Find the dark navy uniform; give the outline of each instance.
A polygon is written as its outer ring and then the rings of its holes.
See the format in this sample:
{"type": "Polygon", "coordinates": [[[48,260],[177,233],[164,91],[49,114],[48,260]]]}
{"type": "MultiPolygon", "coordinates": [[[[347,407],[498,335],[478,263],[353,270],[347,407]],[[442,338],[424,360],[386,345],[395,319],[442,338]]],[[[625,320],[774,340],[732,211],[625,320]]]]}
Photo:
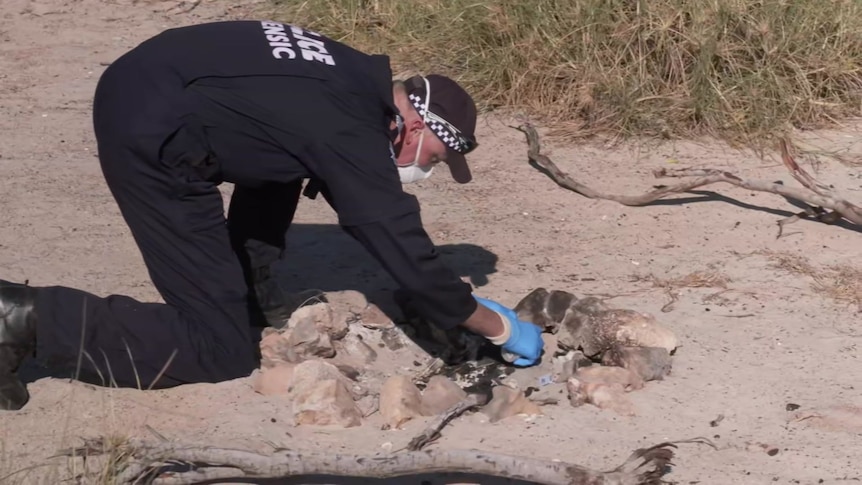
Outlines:
{"type": "Polygon", "coordinates": [[[58,286],[40,288],[35,303],[38,330],[36,356],[49,362],[76,362],[83,341],[83,368],[111,375],[118,386],[148,386],[167,365],[155,388],[194,382],[214,382],[248,375],[258,365],[251,330],[253,315],[248,295],[254,272],[278,259],[304,182],[311,179],[333,207],[343,228],[366,248],[413,298],[418,311],[444,328],[463,323],[477,307],[470,288],[443,264],[422,225],[417,199],[403,191],[393,159],[391,124],[397,112],[393,102],[391,70],[387,56],[368,55],[308,30],[274,22],[230,21],[167,30],[116,60],[101,77],[95,94],[93,119],[101,165],[107,183],[141,251],[151,278],[167,304],[145,303],[118,294],[102,298],[80,290],[58,286]],[[236,184],[226,221],[218,186],[222,181],[236,184]]]}

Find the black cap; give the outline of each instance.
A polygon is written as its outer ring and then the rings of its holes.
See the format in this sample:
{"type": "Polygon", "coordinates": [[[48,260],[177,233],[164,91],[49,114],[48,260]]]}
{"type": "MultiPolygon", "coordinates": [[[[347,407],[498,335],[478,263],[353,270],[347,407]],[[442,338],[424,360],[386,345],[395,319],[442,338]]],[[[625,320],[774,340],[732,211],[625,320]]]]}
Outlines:
{"type": "Polygon", "coordinates": [[[430,104],[428,108],[427,125],[447,147],[446,161],[454,180],[460,183],[467,183],[473,179],[466,161],[465,155],[475,149],[478,145],[474,135],[477,121],[477,109],[472,97],[455,81],[443,75],[432,74],[424,77],[414,76],[405,81],[408,97],[421,116],[426,117],[424,110],[427,94],[426,79],[430,90],[430,104]]]}

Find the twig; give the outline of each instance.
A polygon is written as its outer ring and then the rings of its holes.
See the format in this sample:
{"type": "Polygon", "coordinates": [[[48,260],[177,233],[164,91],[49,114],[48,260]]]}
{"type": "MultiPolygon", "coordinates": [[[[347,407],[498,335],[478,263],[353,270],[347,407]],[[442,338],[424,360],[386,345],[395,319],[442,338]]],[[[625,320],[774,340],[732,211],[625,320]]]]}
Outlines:
{"type": "MultiPolygon", "coordinates": [[[[613,470],[605,472],[562,461],[551,461],[473,450],[432,450],[395,454],[362,456],[319,452],[302,452],[287,450],[278,450],[268,455],[243,450],[206,447],[194,447],[163,443],[151,444],[135,440],[122,445],[124,454],[131,457],[117,483],[134,483],[146,477],[146,483],[177,484],[199,483],[209,479],[232,480],[264,479],[268,478],[281,479],[316,476],[384,479],[438,473],[479,475],[487,477],[511,478],[546,485],[586,485],[591,484],[618,485],[658,485],[667,472],[677,446],[675,442],[665,442],[647,448],[635,450],[623,464],[613,470]]],[[[106,443],[99,451],[105,454],[117,451],[116,447],[106,443]]]]}
{"type": "Polygon", "coordinates": [[[782,158],[792,175],[811,192],[798,188],[788,187],[782,184],[757,180],[745,180],[729,172],[713,169],[694,169],[690,168],[676,169],[659,169],[653,172],[655,177],[697,177],[691,180],[670,186],[662,185],[656,186],[654,190],[641,195],[634,196],[607,194],[593,189],[575,180],[561,170],[546,156],[540,153],[539,135],[529,123],[515,128],[525,134],[528,142],[528,157],[547,172],[556,183],[563,187],[581,194],[588,198],[614,201],[627,206],[643,206],[671,194],[679,194],[706,185],[723,182],[750,190],[776,194],[805,203],[811,206],[833,210],[829,219],[823,218],[822,222],[832,222],[842,217],[855,224],[862,225],[862,208],[855,205],[839,197],[825,186],[815,180],[796,163],[790,155],[785,142],[781,143],[782,158]]]}
{"type": "Polygon", "coordinates": [[[670,287],[665,288],[666,293],[670,299],[670,301],[664,305],[661,309],[662,312],[667,313],[672,311],[673,307],[679,298],[677,292],[670,287]]]}
{"type": "Polygon", "coordinates": [[[535,399],[531,399],[529,400],[533,402],[539,406],[554,405],[558,404],[559,403],[559,399],[555,398],[537,398],[535,399]]]}
{"type": "Polygon", "coordinates": [[[179,2],[166,13],[171,14],[182,14],[189,13],[196,8],[202,3],[202,0],[192,0],[188,6],[183,7],[187,2],[184,0],[182,0],[179,2]]]}
{"type": "Polygon", "coordinates": [[[435,357],[418,373],[413,378],[414,384],[424,384],[432,377],[440,372],[446,364],[440,357],[435,357]]]}
{"type": "Polygon", "coordinates": [[[475,407],[484,405],[487,401],[487,395],[478,394],[469,394],[466,398],[450,407],[434,419],[431,424],[409,442],[407,448],[410,451],[416,451],[420,450],[429,443],[437,439],[440,435],[440,431],[454,418],[475,407]]]}

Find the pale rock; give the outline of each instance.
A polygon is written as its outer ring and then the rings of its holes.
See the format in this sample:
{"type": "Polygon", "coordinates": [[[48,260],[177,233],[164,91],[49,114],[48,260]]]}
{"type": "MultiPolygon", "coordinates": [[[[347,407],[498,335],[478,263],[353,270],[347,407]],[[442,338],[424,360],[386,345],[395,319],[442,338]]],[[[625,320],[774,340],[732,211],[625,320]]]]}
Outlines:
{"type": "Polygon", "coordinates": [[[373,348],[366,343],[361,335],[354,333],[350,333],[343,339],[337,343],[337,353],[340,357],[338,359],[357,364],[370,364],[376,361],[378,354],[373,348]]]}
{"type": "Polygon", "coordinates": [[[554,382],[561,383],[565,383],[569,378],[574,376],[574,373],[581,368],[593,366],[593,361],[588,358],[580,351],[570,351],[564,355],[554,360],[554,382]]]}
{"type": "Polygon", "coordinates": [[[286,326],[289,329],[294,329],[300,326],[308,326],[309,322],[321,332],[327,335],[330,340],[339,340],[345,336],[349,331],[347,314],[343,312],[334,310],[330,303],[317,303],[298,308],[291,316],[286,326]]]}
{"type": "Polygon", "coordinates": [[[288,361],[293,362],[297,362],[309,359],[315,357],[330,358],[335,356],[335,350],[328,334],[318,328],[315,321],[309,318],[305,318],[298,321],[295,326],[292,326],[286,343],[287,353],[283,358],[288,361]]]}
{"type": "Polygon", "coordinates": [[[265,332],[260,344],[262,367],[270,367],[280,362],[298,363],[307,359],[317,357],[330,358],[335,355],[335,350],[328,334],[320,328],[326,328],[326,323],[321,323],[329,312],[325,304],[317,304],[299,309],[292,315],[284,330],[265,332]]]}
{"type": "Polygon", "coordinates": [[[585,341],[583,349],[588,356],[598,355],[617,345],[633,347],[660,347],[666,349],[670,354],[678,347],[678,340],[673,332],[659,323],[652,314],[626,309],[611,309],[594,316],[590,325],[591,335],[585,341]]]}
{"type": "Polygon", "coordinates": [[[335,379],[327,379],[317,382],[314,386],[306,387],[294,394],[292,402],[295,425],[319,425],[323,426],[332,425],[348,428],[362,425],[362,415],[350,393],[343,383],[335,379]]]}
{"type": "Polygon", "coordinates": [[[458,384],[442,375],[435,375],[430,378],[422,394],[421,403],[421,411],[426,416],[431,416],[440,414],[467,397],[467,394],[458,384]]]}
{"type": "Polygon", "coordinates": [[[346,364],[334,362],[333,363],[340,372],[349,379],[353,381],[357,381],[359,379],[361,374],[359,370],[352,366],[346,364]]]}
{"type": "Polygon", "coordinates": [[[363,310],[359,316],[359,319],[362,325],[368,328],[377,329],[391,327],[395,326],[393,322],[376,304],[369,303],[367,307],[363,310]]]}
{"type": "Polygon", "coordinates": [[[622,367],[612,366],[604,366],[596,365],[578,369],[573,376],[581,382],[586,382],[613,385],[611,384],[619,384],[624,390],[628,392],[644,388],[644,381],[640,376],[631,370],[622,367]]]}
{"type": "Polygon", "coordinates": [[[660,324],[653,315],[632,310],[611,308],[599,298],[587,297],[573,303],[565,315],[558,332],[560,348],[566,350],[582,350],[589,357],[596,357],[616,345],[635,347],[661,347],[672,353],[679,344],[673,332],[660,324]]]}
{"type": "Polygon", "coordinates": [[[527,398],[522,391],[511,388],[507,386],[495,386],[492,390],[492,398],[488,404],[483,407],[482,412],[489,418],[489,422],[496,422],[511,416],[522,414],[531,415],[541,415],[543,413],[539,406],[527,398]]]}
{"type": "Polygon", "coordinates": [[[253,387],[254,391],[262,395],[270,396],[271,395],[286,395],[293,377],[295,365],[290,363],[277,363],[269,367],[265,367],[259,370],[256,375],[253,382],[253,387]]]}
{"type": "Polygon", "coordinates": [[[276,331],[263,336],[259,345],[261,354],[261,364],[262,368],[270,367],[276,365],[281,362],[287,362],[286,358],[288,354],[287,349],[287,344],[286,340],[289,335],[282,332],[276,331]]]}
{"type": "MultiPolygon", "coordinates": [[[[356,384],[342,373],[336,366],[329,362],[317,359],[304,361],[294,366],[293,371],[293,380],[288,390],[291,395],[302,391],[306,388],[313,387],[319,382],[326,380],[333,379],[338,381],[344,385],[346,389],[352,389],[356,384]]],[[[357,398],[363,394],[358,391],[354,391],[354,398],[357,398]]]]}
{"type": "Polygon", "coordinates": [[[614,346],[603,354],[602,364],[622,367],[629,369],[641,377],[644,381],[661,380],[672,372],[672,358],[666,348],[658,347],[634,347],[614,346]]]}
{"type": "Polygon", "coordinates": [[[601,409],[610,410],[618,414],[625,416],[634,416],[636,413],[633,403],[627,397],[626,392],[622,385],[617,383],[611,384],[592,382],[582,382],[575,377],[567,380],[567,388],[570,404],[575,407],[578,407],[588,403],[592,404],[601,409]]]}
{"type": "Polygon", "coordinates": [[[362,414],[356,403],[357,395],[351,391],[353,383],[332,364],[321,360],[308,360],[294,366],[291,380],[288,389],[287,397],[291,403],[295,424],[334,425],[344,427],[360,426],[362,414]]]}
{"type": "Polygon", "coordinates": [[[393,325],[392,327],[383,327],[381,335],[381,340],[388,349],[392,351],[397,351],[403,349],[406,345],[404,339],[404,335],[399,327],[393,325]]]}
{"type": "Polygon", "coordinates": [[[379,409],[384,421],[384,426],[391,429],[398,429],[409,420],[422,415],[421,408],[421,393],[408,375],[394,375],[386,380],[381,387],[379,399],[379,409]]]}
{"type": "Polygon", "coordinates": [[[344,312],[333,312],[332,318],[329,321],[322,325],[322,329],[329,335],[331,340],[336,341],[343,339],[350,332],[350,323],[353,319],[350,313],[344,312]]]}

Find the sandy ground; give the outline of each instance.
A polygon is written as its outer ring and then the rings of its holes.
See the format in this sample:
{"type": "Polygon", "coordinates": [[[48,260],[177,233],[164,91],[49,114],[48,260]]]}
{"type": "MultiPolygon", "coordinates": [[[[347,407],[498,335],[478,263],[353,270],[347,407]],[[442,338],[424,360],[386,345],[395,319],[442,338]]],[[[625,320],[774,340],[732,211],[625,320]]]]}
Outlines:
{"type": "MultiPolygon", "coordinates": [[[[639,209],[588,199],[562,189],[527,163],[523,134],[506,126],[509,121],[488,116],[480,125],[481,147],[473,158],[475,183],[460,187],[442,173],[414,189],[422,202],[427,229],[453,266],[475,284],[477,293],[512,305],[536,286],[563,289],[582,295],[612,295],[611,304],[653,313],[681,339],[670,378],[631,395],[639,414],[628,419],[593,407],[545,406],[545,415],[530,419],[515,417],[490,425],[479,412],[453,422],[435,447],[474,448],[569,461],[600,469],[614,468],[636,448],[667,440],[709,436],[719,448],[682,444],[668,480],[683,483],[761,484],[770,483],[834,484],[862,480],[862,413],[859,308],[814,291],[813,278],[777,267],[766,252],[807,258],[816,269],[834,264],[861,267],[859,232],[848,227],[801,221],[787,227],[788,236],[776,240],[776,221],[799,209],[781,197],[719,185],[714,193],[692,194],[639,209]],[[727,287],[679,288],[677,302],[663,313],[669,294],[648,278],[678,279],[697,271],[725,276],[727,287]],[[773,457],[751,443],[764,443],[779,449],[773,457]],[[800,407],[789,413],[788,402],[800,407]]],[[[158,302],[138,252],[100,175],[91,128],[90,108],[93,91],[104,64],[163,28],[214,19],[243,16],[249,7],[208,0],[190,13],[167,13],[173,2],[70,0],[2,0],[0,30],[0,277],[37,285],[63,284],[103,295],[118,293],[158,302]]],[[[253,394],[248,379],[155,392],[103,389],[35,375],[29,385],[33,400],[22,412],[0,414],[3,473],[19,472],[1,481],[16,483],[55,483],[81,472],[50,456],[63,447],[128,426],[131,434],[151,438],[150,427],[168,438],[267,451],[267,442],[299,449],[315,449],[327,445],[341,451],[370,452],[389,442],[398,450],[426,422],[420,418],[400,430],[381,431],[374,423],[346,430],[290,426],[280,419],[280,400],[253,394]]],[[[762,160],[715,143],[680,142],[607,148],[597,145],[576,147],[546,142],[546,151],[560,166],[598,188],[618,193],[638,193],[652,186],[651,170],[664,166],[706,166],[730,170],[747,177],[795,183],[776,159],[762,160]]],[[[283,265],[287,285],[360,290],[372,295],[395,286],[373,259],[334,225],[335,216],[322,200],[303,200],[289,239],[292,255],[283,265]]],[[[826,159],[815,167],[818,177],[862,202],[861,170],[826,159]]],[[[840,132],[809,134],[829,149],[854,148],[859,133],[850,128],[840,132]]]]}

